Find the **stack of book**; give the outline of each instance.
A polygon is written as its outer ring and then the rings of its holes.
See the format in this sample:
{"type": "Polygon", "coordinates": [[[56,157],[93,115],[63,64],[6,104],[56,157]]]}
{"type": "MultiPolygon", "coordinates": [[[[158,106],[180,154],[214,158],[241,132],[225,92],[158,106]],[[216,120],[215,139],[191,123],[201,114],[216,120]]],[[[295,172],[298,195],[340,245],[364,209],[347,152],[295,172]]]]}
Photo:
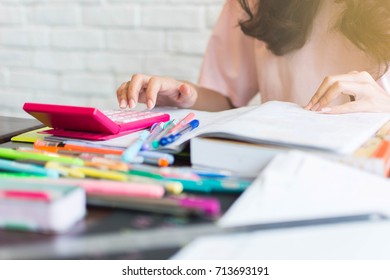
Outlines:
{"type": "Polygon", "coordinates": [[[0,190],[0,227],[8,229],[23,230],[45,232],[64,232],[70,229],[77,222],[85,216],[86,212],[86,196],[84,190],[69,184],[69,185],[54,186],[53,184],[43,182],[33,183],[27,181],[6,179],[1,181],[0,190]]]}

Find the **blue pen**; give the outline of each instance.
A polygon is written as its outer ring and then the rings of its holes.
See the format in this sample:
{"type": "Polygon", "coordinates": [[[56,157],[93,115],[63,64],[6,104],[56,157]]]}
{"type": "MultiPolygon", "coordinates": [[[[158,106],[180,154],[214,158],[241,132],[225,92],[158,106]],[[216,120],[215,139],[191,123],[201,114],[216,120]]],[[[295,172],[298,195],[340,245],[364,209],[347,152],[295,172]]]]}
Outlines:
{"type": "Polygon", "coordinates": [[[43,175],[52,178],[58,178],[59,176],[59,172],[55,170],[49,169],[31,164],[20,163],[9,160],[0,159],[0,170],[3,170],[15,172],[20,172],[32,174],[43,175]]]}
{"type": "Polygon", "coordinates": [[[137,154],[140,150],[143,144],[146,140],[147,138],[150,134],[150,132],[146,130],[144,130],[139,136],[137,140],[130,146],[124,151],[121,157],[123,161],[128,163],[132,162],[133,159],[136,158],[137,154]]]}
{"type": "Polygon", "coordinates": [[[229,171],[225,170],[204,169],[202,169],[191,167],[179,167],[178,170],[181,170],[187,172],[191,172],[201,177],[215,178],[220,179],[230,177],[234,176],[233,175],[233,173],[229,171]]]}
{"type": "Polygon", "coordinates": [[[193,120],[186,125],[180,130],[175,134],[172,134],[165,137],[161,138],[159,143],[162,147],[163,146],[167,145],[175,141],[179,138],[184,134],[191,131],[197,127],[199,126],[199,120],[193,120]]]}

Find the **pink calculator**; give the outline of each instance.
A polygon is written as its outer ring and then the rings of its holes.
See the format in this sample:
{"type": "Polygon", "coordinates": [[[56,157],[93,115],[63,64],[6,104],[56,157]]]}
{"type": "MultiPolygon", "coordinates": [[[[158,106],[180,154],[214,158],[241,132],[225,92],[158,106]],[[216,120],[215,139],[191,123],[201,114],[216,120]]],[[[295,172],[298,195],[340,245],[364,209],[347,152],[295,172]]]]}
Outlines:
{"type": "Polygon", "coordinates": [[[24,110],[45,125],[54,129],[46,132],[56,136],[85,139],[94,140],[104,140],[112,138],[132,132],[148,128],[157,122],[164,122],[169,120],[170,116],[164,113],[147,111],[121,110],[113,110],[101,111],[97,108],[89,107],[35,103],[25,103],[23,107],[24,110]]]}

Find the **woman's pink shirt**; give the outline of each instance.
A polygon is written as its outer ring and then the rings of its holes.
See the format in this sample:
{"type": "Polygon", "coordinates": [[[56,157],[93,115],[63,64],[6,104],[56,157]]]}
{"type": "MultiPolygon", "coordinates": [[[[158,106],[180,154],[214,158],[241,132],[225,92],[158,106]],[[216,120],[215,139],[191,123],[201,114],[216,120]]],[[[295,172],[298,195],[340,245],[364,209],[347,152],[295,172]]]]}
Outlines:
{"type": "MultiPolygon", "coordinates": [[[[274,100],[293,102],[303,106],[307,104],[326,76],[346,74],[352,71],[367,71],[371,73],[377,72],[377,67],[373,60],[349,41],[346,37],[334,28],[342,7],[332,1],[323,1],[314,21],[312,29],[305,44],[301,49],[293,51],[283,56],[277,56],[268,50],[265,43],[256,39],[246,36],[241,30],[238,24],[239,20],[245,18],[245,14],[237,0],[227,0],[223,8],[220,16],[214,28],[205,54],[199,80],[200,85],[209,88],[229,97],[234,105],[238,107],[246,105],[256,94],[260,94],[262,102],[274,100]]],[[[390,91],[390,73],[388,72],[376,81],[389,93],[390,91]]],[[[338,99],[335,103],[341,103],[348,100],[346,96],[338,99]]]]}

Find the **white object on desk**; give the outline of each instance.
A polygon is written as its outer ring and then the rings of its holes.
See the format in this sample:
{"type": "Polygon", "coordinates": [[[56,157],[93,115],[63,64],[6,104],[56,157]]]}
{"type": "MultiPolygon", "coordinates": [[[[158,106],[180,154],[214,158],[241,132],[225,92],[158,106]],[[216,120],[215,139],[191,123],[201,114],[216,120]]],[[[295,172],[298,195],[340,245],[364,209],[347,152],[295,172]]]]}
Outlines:
{"type": "Polygon", "coordinates": [[[383,178],[340,163],[324,159],[307,153],[296,151],[292,151],[277,155],[265,169],[262,173],[231,207],[218,223],[223,226],[231,226],[268,223],[294,221],[376,213],[390,216],[390,181],[383,178]]]}
{"type": "Polygon", "coordinates": [[[271,161],[273,157],[280,153],[288,151],[286,147],[259,144],[223,139],[204,137],[196,137],[191,140],[191,164],[196,167],[203,168],[211,168],[231,171],[240,175],[241,176],[255,178],[267,164],[271,161]]]}
{"type": "Polygon", "coordinates": [[[173,259],[198,260],[212,259],[219,260],[225,259],[230,260],[267,259],[268,260],[337,260],[346,259],[350,260],[390,259],[390,243],[388,239],[390,235],[390,222],[386,221],[384,222],[364,222],[341,224],[315,226],[286,229],[271,230],[213,236],[198,238],[176,254],[173,259]]]}
{"type": "Polygon", "coordinates": [[[70,183],[61,185],[52,184],[49,182],[39,181],[30,182],[30,180],[6,179],[1,181],[0,190],[0,227],[4,228],[29,230],[33,231],[62,233],[70,229],[74,224],[82,219],[86,213],[86,195],[84,190],[70,183]]]}

